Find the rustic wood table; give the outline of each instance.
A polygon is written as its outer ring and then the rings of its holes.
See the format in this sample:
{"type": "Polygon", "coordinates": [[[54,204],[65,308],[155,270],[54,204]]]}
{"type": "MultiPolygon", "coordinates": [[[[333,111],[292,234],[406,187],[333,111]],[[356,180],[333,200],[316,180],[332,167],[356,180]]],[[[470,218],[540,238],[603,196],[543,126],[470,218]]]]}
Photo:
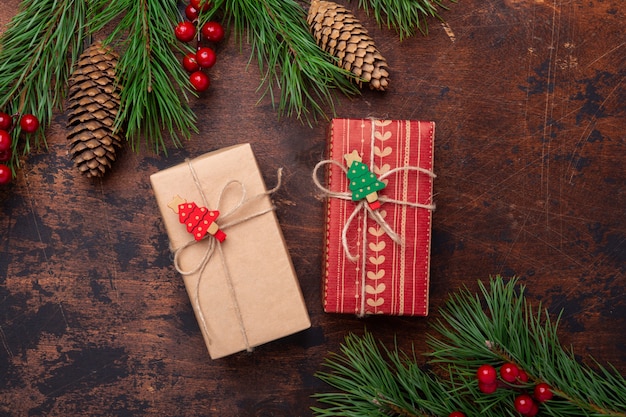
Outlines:
{"type": "MultiPolygon", "coordinates": [[[[359,318],[323,313],[320,291],[323,231],[323,202],[310,178],[314,165],[325,156],[327,120],[311,127],[291,118],[279,119],[268,100],[257,103],[260,78],[255,65],[248,66],[249,48],[240,49],[231,36],[220,49],[210,90],[194,103],[200,132],[180,149],[170,148],[168,156],[125,150],[110,176],[95,182],[80,176],[67,156],[65,114],[57,114],[47,132],[48,148],[31,153],[13,184],[0,190],[0,416],[311,416],[312,394],[330,389],[315,376],[328,352],[337,351],[346,334],[368,331],[391,347],[395,336],[401,347],[426,352],[425,336],[450,292],[464,286],[474,289],[491,275],[519,276],[533,302],[542,302],[554,315],[563,309],[560,339],[583,359],[590,355],[626,374],[626,169],[626,43],[624,33],[626,6],[621,1],[507,0],[465,0],[443,13],[446,24],[430,18],[430,34],[400,41],[394,31],[379,27],[362,10],[354,11],[368,28],[391,66],[391,89],[383,94],[366,90],[359,98],[338,100],[338,116],[434,120],[437,124],[435,151],[435,211],[433,219],[430,314],[427,318],[391,317],[359,318]],[[309,330],[224,359],[210,361],[180,275],[174,269],[164,228],[149,182],[150,174],[206,152],[241,142],[250,142],[269,185],[277,168],[285,167],[285,184],[275,195],[276,209],[313,323],[309,330]]],[[[16,13],[19,0],[4,0],[0,8],[2,25],[16,13]]],[[[357,2],[338,1],[355,9],[357,2]]]]}

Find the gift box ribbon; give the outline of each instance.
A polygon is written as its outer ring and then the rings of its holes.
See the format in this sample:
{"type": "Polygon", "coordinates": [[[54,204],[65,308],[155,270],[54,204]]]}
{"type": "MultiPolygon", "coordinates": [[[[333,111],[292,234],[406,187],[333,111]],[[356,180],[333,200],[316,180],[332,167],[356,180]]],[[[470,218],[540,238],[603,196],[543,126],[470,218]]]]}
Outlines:
{"type": "MultiPolygon", "coordinates": [[[[221,261],[222,268],[225,272],[227,284],[232,299],[244,342],[247,351],[252,351],[249,341],[231,274],[227,265],[222,246],[227,240],[223,242],[212,235],[208,234],[200,241],[208,239],[208,245],[201,259],[196,266],[189,270],[184,270],[180,265],[179,259],[182,252],[187,248],[200,242],[193,238],[178,248],[171,248],[174,255],[174,268],[183,276],[199,273],[194,299],[194,304],[198,313],[199,320],[208,337],[210,345],[211,341],[208,325],[200,304],[200,288],[206,267],[216,251],[221,261]]],[[[273,188],[250,198],[246,200],[246,189],[243,183],[237,180],[232,180],[226,183],[220,192],[217,204],[218,212],[221,207],[222,199],[228,190],[235,186],[239,187],[240,199],[232,208],[220,217],[222,222],[227,221],[218,227],[222,230],[235,226],[275,210],[275,206],[248,215],[228,222],[228,218],[236,214],[243,207],[275,192],[280,188],[282,180],[282,167],[277,172],[277,185],[273,188]]],[[[191,161],[188,158],[187,163],[195,185],[202,199],[204,206],[208,208],[208,202],[201,183],[191,161]]]]}
{"type": "MultiPolygon", "coordinates": [[[[367,272],[366,263],[367,237],[367,223],[368,217],[376,222],[387,235],[398,245],[404,245],[400,237],[385,220],[378,209],[372,209],[365,200],[361,200],[355,206],[342,228],[342,246],[347,258],[355,263],[360,260],[361,282],[361,304],[359,317],[365,314],[365,306],[366,276],[367,272]],[[362,244],[362,256],[353,254],[348,242],[348,232],[354,220],[363,209],[367,215],[363,216],[362,234],[361,238],[362,244]]],[[[353,202],[352,193],[348,191],[334,191],[320,183],[318,171],[329,164],[337,165],[347,176],[348,168],[335,160],[329,159],[320,161],[315,165],[312,176],[313,181],[319,190],[328,198],[335,198],[353,202]]],[[[432,178],[437,178],[432,171],[421,167],[407,165],[391,169],[379,176],[380,182],[391,176],[401,172],[415,172],[419,175],[427,175],[432,178]]],[[[412,201],[405,201],[381,195],[378,199],[382,205],[386,203],[423,209],[432,211],[436,208],[435,204],[423,204],[412,201]]],[[[369,158],[370,164],[369,169],[374,171],[376,125],[372,119],[371,141],[369,158]]]]}

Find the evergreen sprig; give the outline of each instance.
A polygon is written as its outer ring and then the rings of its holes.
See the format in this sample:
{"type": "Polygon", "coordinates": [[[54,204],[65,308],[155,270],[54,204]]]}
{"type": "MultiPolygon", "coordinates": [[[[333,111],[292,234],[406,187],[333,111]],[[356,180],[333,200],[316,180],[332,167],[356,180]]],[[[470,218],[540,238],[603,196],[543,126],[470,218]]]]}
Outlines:
{"type": "Polygon", "coordinates": [[[232,27],[240,42],[246,41],[252,48],[251,61],[255,56],[262,76],[259,88],[262,92],[260,100],[269,95],[271,102],[275,105],[280,116],[294,116],[299,119],[310,121],[325,113],[329,109],[334,113],[335,91],[352,97],[359,93],[359,89],[349,80],[353,77],[350,72],[334,65],[332,56],[320,49],[309,32],[305,11],[299,4],[292,0],[216,0],[214,6],[223,8],[225,17],[232,27]]]}
{"type": "Polygon", "coordinates": [[[626,417],[626,381],[612,366],[603,366],[593,360],[593,368],[576,359],[573,352],[562,347],[557,336],[558,318],[553,321],[546,310],[533,308],[524,295],[525,287],[519,285],[516,279],[506,281],[500,277],[491,278],[489,286],[479,283],[480,294],[472,294],[467,288],[453,294],[441,313],[441,319],[432,326],[436,333],[428,336],[428,343],[433,352],[425,354],[428,363],[420,365],[416,354],[408,355],[397,348],[390,350],[381,347],[368,332],[362,338],[349,334],[339,354],[332,353],[325,362],[328,372],[318,372],[318,377],[335,388],[338,392],[322,393],[315,396],[326,408],[313,407],[316,416],[351,416],[446,417],[451,411],[460,411],[469,416],[519,416],[513,406],[515,397],[523,392],[530,392],[536,383],[545,382],[552,388],[554,398],[540,405],[541,415],[557,417],[626,417]],[[504,383],[494,394],[485,394],[478,389],[476,370],[483,363],[496,367],[509,362],[515,364],[529,375],[529,382],[510,384],[504,383]]]}
{"type": "Polygon", "coordinates": [[[324,408],[312,407],[316,416],[371,416],[433,417],[439,415],[447,415],[451,400],[448,387],[436,379],[435,375],[421,370],[416,364],[415,356],[410,358],[398,349],[391,351],[378,344],[371,333],[366,333],[362,338],[352,334],[347,336],[339,354],[331,352],[325,364],[329,372],[318,372],[316,376],[338,390],[337,392],[321,393],[314,396],[320,402],[326,404],[324,408]]]}
{"type": "MultiPolygon", "coordinates": [[[[415,35],[417,31],[425,35],[428,33],[428,17],[434,17],[441,20],[440,10],[447,10],[444,0],[359,0],[359,6],[369,12],[371,11],[379,24],[383,24],[389,28],[395,29],[401,39],[415,35]]],[[[458,0],[449,0],[450,2],[454,3],[458,0]]]]}
{"type": "Polygon", "coordinates": [[[180,19],[180,15],[176,0],[92,0],[89,17],[92,32],[97,32],[116,19],[121,19],[106,41],[122,51],[117,68],[117,73],[122,86],[120,110],[115,125],[118,129],[123,127],[133,149],[137,150],[141,137],[145,139],[146,144],[157,152],[167,150],[163,132],[167,132],[176,145],[181,145],[180,136],[186,140],[192,133],[197,132],[196,117],[190,106],[186,92],[190,91],[188,79],[176,55],[178,41],[174,37],[173,28],[180,19]]]}
{"type": "MultiPolygon", "coordinates": [[[[42,0],[38,1],[23,2],[0,39],[0,110],[11,115],[34,113],[38,118],[42,126],[49,124],[54,110],[61,108],[65,96],[67,80],[82,48],[85,35],[86,4],[84,0],[42,0]]],[[[16,167],[19,161],[18,146],[23,146],[24,153],[29,153],[32,145],[38,147],[46,142],[41,128],[34,136],[26,135],[19,135],[19,140],[13,140],[11,166],[16,167]]],[[[16,138],[19,133],[19,124],[15,123],[17,131],[16,138]]]]}

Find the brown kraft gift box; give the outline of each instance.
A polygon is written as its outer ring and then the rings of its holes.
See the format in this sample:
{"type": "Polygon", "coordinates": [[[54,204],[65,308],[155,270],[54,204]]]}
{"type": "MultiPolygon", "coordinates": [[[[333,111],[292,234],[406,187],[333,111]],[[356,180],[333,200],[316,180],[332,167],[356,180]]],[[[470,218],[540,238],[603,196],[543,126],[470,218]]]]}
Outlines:
{"type": "Polygon", "coordinates": [[[309,328],[310,321],[297,278],[271,201],[250,144],[241,144],[211,152],[151,175],[150,179],[169,239],[177,270],[181,273],[197,319],[211,358],[215,359],[255,347],[309,328]],[[221,228],[214,236],[208,235],[198,240],[179,219],[177,211],[186,215],[191,208],[218,215],[209,229],[221,228]],[[222,243],[218,239],[222,233],[226,236],[222,243]]]}

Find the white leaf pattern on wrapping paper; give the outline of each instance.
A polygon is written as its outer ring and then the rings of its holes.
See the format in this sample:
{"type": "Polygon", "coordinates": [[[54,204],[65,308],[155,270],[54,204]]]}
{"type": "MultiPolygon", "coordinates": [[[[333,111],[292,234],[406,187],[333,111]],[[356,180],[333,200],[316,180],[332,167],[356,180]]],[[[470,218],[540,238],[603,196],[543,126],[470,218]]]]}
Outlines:
{"type": "Polygon", "coordinates": [[[380,176],[388,172],[391,168],[389,164],[384,164],[380,167],[376,166],[374,168],[374,173],[378,176],[380,176]]]}
{"type": "Polygon", "coordinates": [[[368,306],[376,308],[379,307],[384,304],[385,301],[384,298],[382,298],[374,299],[368,298],[366,302],[367,302],[368,306]]]}
{"type": "Polygon", "coordinates": [[[386,287],[387,286],[383,283],[381,283],[376,286],[376,287],[369,285],[366,286],[366,292],[369,294],[375,294],[373,295],[379,294],[385,291],[386,287]]]}
{"type": "Polygon", "coordinates": [[[369,227],[368,230],[369,233],[374,236],[379,237],[383,235],[384,235],[385,231],[381,228],[379,227],[369,227]]]}
{"type": "Polygon", "coordinates": [[[376,271],[367,271],[367,277],[368,279],[377,280],[383,278],[385,274],[385,270],[380,270],[376,271]]]}
{"type": "Polygon", "coordinates": [[[384,133],[380,132],[376,131],[378,132],[375,132],[375,138],[382,141],[388,140],[391,136],[393,134],[389,131],[384,133]]]}
{"type": "Polygon", "coordinates": [[[385,147],[385,148],[381,150],[378,146],[375,146],[374,149],[374,154],[379,157],[385,157],[390,155],[393,151],[394,150],[390,147],[385,147]]]}
{"type": "MultiPolygon", "coordinates": [[[[381,268],[385,261],[385,256],[379,253],[386,248],[386,242],[381,239],[385,233],[383,229],[379,227],[368,227],[368,233],[376,238],[369,243],[368,247],[372,254],[368,259],[369,263],[373,266],[372,270],[368,270],[366,275],[371,284],[365,285],[365,293],[373,297],[365,299],[367,305],[373,309],[373,313],[383,313],[377,309],[385,303],[385,298],[380,295],[386,291],[386,286],[385,282],[375,283],[386,275],[385,269],[381,268]]],[[[391,124],[392,120],[373,120],[373,139],[375,139],[381,144],[388,140],[393,136],[391,131],[384,131],[384,129],[376,130],[376,127],[383,127],[391,124]]],[[[393,153],[393,147],[384,147],[374,146],[373,151],[374,155],[381,158],[387,157],[393,153]]],[[[385,174],[391,170],[391,165],[384,163],[380,166],[373,164],[372,170],[378,176],[385,174]]],[[[383,210],[379,210],[380,216],[384,219],[388,213],[383,210]]],[[[381,180],[387,185],[388,179],[381,180]]]]}
{"type": "Polygon", "coordinates": [[[380,265],[384,263],[386,258],[385,257],[384,255],[380,255],[375,257],[373,256],[369,257],[369,262],[376,266],[380,265]]]}
{"type": "Polygon", "coordinates": [[[384,250],[386,246],[386,244],[384,241],[380,241],[376,243],[372,242],[369,243],[369,249],[375,252],[378,252],[384,250]]]}

